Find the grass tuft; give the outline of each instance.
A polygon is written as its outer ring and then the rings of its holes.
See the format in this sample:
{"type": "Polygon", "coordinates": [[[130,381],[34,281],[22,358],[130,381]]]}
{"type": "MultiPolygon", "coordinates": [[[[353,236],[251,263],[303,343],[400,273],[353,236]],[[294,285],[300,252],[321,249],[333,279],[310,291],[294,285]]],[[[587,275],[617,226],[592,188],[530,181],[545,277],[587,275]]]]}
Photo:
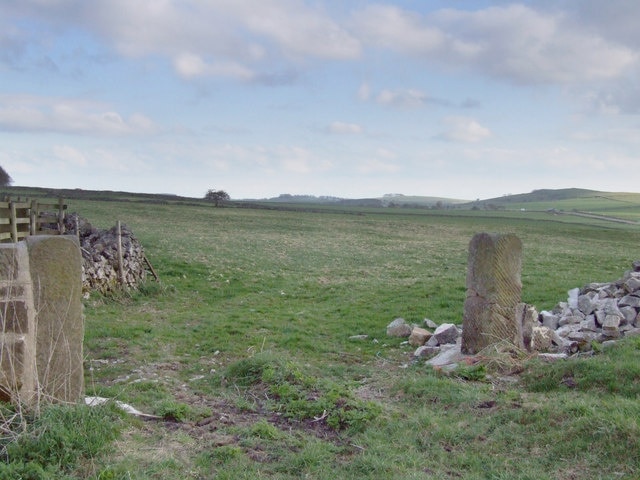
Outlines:
{"type": "MultiPolygon", "coordinates": [[[[43,407],[39,416],[25,419],[24,430],[4,444],[4,462],[0,464],[0,479],[11,478],[39,479],[62,478],[71,472],[83,461],[97,457],[107,452],[112,441],[116,439],[123,425],[122,414],[112,405],[89,407],[82,405],[50,405],[43,407]]],[[[3,405],[3,410],[12,409],[3,405]]]]}
{"type": "Polygon", "coordinates": [[[573,390],[584,392],[593,392],[603,394],[614,394],[629,398],[640,398],[640,337],[633,337],[619,342],[615,348],[606,349],[601,353],[588,358],[575,358],[553,363],[545,363],[538,361],[531,361],[523,373],[522,378],[523,385],[531,392],[547,392],[573,390]]]}

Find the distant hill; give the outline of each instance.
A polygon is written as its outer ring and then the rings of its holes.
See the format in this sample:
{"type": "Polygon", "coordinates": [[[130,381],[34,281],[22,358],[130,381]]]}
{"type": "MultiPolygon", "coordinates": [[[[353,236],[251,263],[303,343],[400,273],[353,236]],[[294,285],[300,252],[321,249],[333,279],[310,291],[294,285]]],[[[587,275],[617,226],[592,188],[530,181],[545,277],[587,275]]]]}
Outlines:
{"type": "MultiPolygon", "coordinates": [[[[277,197],[257,200],[245,200],[233,199],[228,206],[285,209],[312,209],[314,205],[322,207],[401,208],[418,208],[442,210],[502,210],[536,212],[549,212],[598,215],[636,221],[640,223],[640,193],[618,192],[606,192],[575,188],[565,189],[540,189],[527,193],[517,194],[473,201],[455,199],[443,197],[415,196],[392,193],[370,198],[343,198],[328,196],[298,195],[284,194],[277,197]]],[[[157,194],[75,189],[59,189],[21,186],[0,187],[0,199],[9,196],[14,199],[35,198],[41,197],[109,201],[121,201],[166,204],[186,204],[207,206],[211,203],[201,198],[194,198],[162,193],[157,194]]]]}
{"type": "Polygon", "coordinates": [[[316,204],[329,204],[347,206],[376,207],[408,207],[423,208],[440,207],[445,208],[461,204],[467,203],[469,200],[463,200],[440,197],[420,196],[412,196],[400,194],[386,194],[380,197],[362,198],[344,198],[328,196],[298,195],[286,194],[282,194],[276,197],[258,200],[261,203],[293,203],[316,204]]]}
{"type": "Polygon", "coordinates": [[[571,188],[553,190],[547,189],[535,190],[527,194],[511,195],[467,203],[456,207],[461,209],[482,210],[504,210],[502,211],[537,213],[543,212],[547,214],[571,216],[598,220],[636,225],[640,224],[640,193],[624,192],[606,192],[584,189],[571,188]]]}
{"type": "Polygon", "coordinates": [[[534,190],[528,193],[508,195],[468,203],[478,205],[485,205],[490,204],[506,206],[510,204],[536,202],[544,202],[575,199],[592,197],[602,195],[605,193],[586,189],[572,188],[565,189],[544,189],[534,190]]]}

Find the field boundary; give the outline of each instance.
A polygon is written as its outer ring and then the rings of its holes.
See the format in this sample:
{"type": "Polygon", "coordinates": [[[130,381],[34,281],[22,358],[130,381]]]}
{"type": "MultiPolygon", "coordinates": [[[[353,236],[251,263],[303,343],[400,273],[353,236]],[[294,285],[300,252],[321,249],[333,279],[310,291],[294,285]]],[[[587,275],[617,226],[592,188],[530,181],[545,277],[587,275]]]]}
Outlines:
{"type": "Polygon", "coordinates": [[[608,215],[604,215],[587,212],[580,211],[566,212],[557,211],[556,213],[561,214],[570,215],[607,221],[632,225],[639,225],[640,223],[636,221],[622,219],[608,215]]]}
{"type": "Polygon", "coordinates": [[[65,233],[65,227],[64,223],[67,207],[62,197],[57,200],[20,200],[14,201],[7,197],[4,201],[0,202],[0,242],[10,242],[15,243],[31,235],[60,235],[65,233]]]}

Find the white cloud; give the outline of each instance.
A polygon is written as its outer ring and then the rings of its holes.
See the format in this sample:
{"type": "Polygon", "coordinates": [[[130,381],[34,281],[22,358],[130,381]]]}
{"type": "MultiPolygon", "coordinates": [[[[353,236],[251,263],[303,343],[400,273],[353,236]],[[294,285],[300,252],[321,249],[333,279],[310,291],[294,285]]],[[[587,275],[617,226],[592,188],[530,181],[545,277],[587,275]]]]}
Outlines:
{"type": "Polygon", "coordinates": [[[628,146],[636,150],[639,143],[640,145],[640,127],[622,127],[616,127],[602,128],[594,131],[580,130],[574,132],[569,135],[569,139],[582,143],[587,143],[596,142],[604,144],[614,144],[620,146],[628,146]]]}
{"type": "Polygon", "coordinates": [[[493,76],[524,84],[547,83],[571,83],[619,77],[638,61],[638,54],[631,48],[582,28],[569,21],[563,13],[547,13],[522,5],[515,4],[470,11],[447,9],[427,15],[420,15],[394,7],[373,6],[357,14],[358,29],[370,45],[411,55],[426,61],[437,62],[455,68],[467,68],[493,76]]]}
{"type": "Polygon", "coordinates": [[[357,92],[357,97],[362,101],[367,101],[370,99],[371,95],[371,90],[370,86],[366,83],[362,83],[357,92]]]}
{"type": "Polygon", "coordinates": [[[55,145],[53,149],[54,156],[63,162],[63,163],[71,165],[73,167],[83,167],[87,165],[87,160],[85,156],[82,152],[75,148],[67,145],[55,145]]]}
{"type": "Polygon", "coordinates": [[[359,124],[348,123],[336,121],[332,123],[327,127],[327,132],[335,134],[360,134],[363,132],[363,128],[359,124]]]}
{"type": "MultiPolygon", "coordinates": [[[[8,17],[30,16],[38,21],[51,37],[71,28],[87,31],[105,40],[122,54],[130,57],[159,56],[169,58],[178,73],[186,78],[209,74],[254,81],[286,67],[288,62],[305,65],[316,60],[357,60],[369,48],[399,52],[429,63],[435,62],[451,68],[464,68],[518,83],[574,83],[619,77],[638,62],[640,38],[635,22],[640,9],[627,0],[615,0],[605,8],[593,0],[565,0],[553,4],[547,0],[538,0],[527,5],[515,3],[470,10],[448,8],[425,14],[391,5],[375,4],[353,9],[351,22],[328,12],[329,3],[298,0],[219,0],[214,2],[201,0],[108,0],[43,2],[39,0],[23,0],[6,5],[8,17]]],[[[10,46],[5,56],[25,50],[21,28],[11,25],[11,31],[0,38],[0,45],[10,46]]]]}
{"type": "Polygon", "coordinates": [[[174,60],[174,66],[178,74],[186,78],[190,78],[202,76],[224,77],[228,77],[246,81],[254,79],[256,75],[252,70],[236,62],[223,62],[207,63],[198,55],[191,53],[181,53],[174,60]]]}
{"type": "Polygon", "coordinates": [[[393,91],[384,89],[376,95],[376,101],[380,104],[384,105],[410,108],[423,106],[428,100],[428,96],[423,92],[416,89],[410,89],[402,91],[393,91]]]}
{"type": "Polygon", "coordinates": [[[317,158],[312,152],[305,148],[294,146],[280,146],[273,153],[277,162],[284,172],[305,175],[328,170],[332,167],[331,162],[317,158]]]}
{"type": "Polygon", "coordinates": [[[386,48],[412,53],[421,53],[432,52],[442,48],[446,41],[446,35],[437,27],[426,24],[420,15],[403,10],[398,7],[385,5],[370,5],[355,14],[355,22],[356,28],[367,43],[386,48]]]}
{"type": "Polygon", "coordinates": [[[451,142],[475,143],[486,139],[491,136],[491,131],[472,118],[457,116],[451,116],[444,119],[446,130],[437,137],[451,142]]]}
{"type": "Polygon", "coordinates": [[[362,84],[359,88],[357,94],[358,99],[362,101],[368,101],[373,98],[380,105],[399,108],[419,108],[428,105],[450,105],[449,101],[430,96],[422,90],[413,88],[396,90],[387,89],[383,89],[375,93],[368,84],[362,84]]]}
{"type": "Polygon", "coordinates": [[[200,56],[192,53],[186,53],[186,52],[176,56],[174,59],[174,66],[179,74],[185,77],[193,77],[202,75],[206,69],[206,65],[200,56]]]}
{"type": "MultiPolygon", "coordinates": [[[[40,0],[24,0],[8,7],[7,15],[18,17],[28,16],[40,21],[42,29],[57,35],[70,27],[88,31],[104,40],[122,54],[134,58],[159,55],[170,59],[177,72],[186,79],[202,75],[231,77],[243,80],[273,76],[275,70],[288,60],[296,61],[314,59],[347,60],[359,57],[362,43],[321,7],[299,0],[247,0],[243,1],[221,0],[215,2],[198,0],[141,0],[133,2],[129,0],[73,0],[44,3],[40,0]],[[263,76],[254,73],[259,66],[263,76]]],[[[18,48],[15,39],[21,35],[17,32],[0,38],[0,45],[10,43],[13,49],[18,48]]]]}
{"type": "Polygon", "coordinates": [[[299,55],[331,59],[352,59],[358,57],[361,49],[360,42],[320,9],[308,6],[305,2],[290,0],[259,0],[252,2],[244,2],[249,4],[248,8],[241,8],[238,12],[238,19],[244,19],[248,28],[252,33],[262,35],[278,44],[286,54],[295,56],[299,55]]]}
{"type": "Polygon", "coordinates": [[[418,108],[430,105],[450,106],[452,104],[448,100],[432,97],[418,88],[410,88],[397,90],[383,89],[376,93],[372,92],[368,84],[362,84],[358,90],[358,99],[364,102],[372,98],[379,104],[387,107],[404,108],[418,108]]]}
{"type": "Polygon", "coordinates": [[[399,165],[379,158],[372,158],[362,162],[357,166],[356,171],[357,173],[366,175],[385,174],[393,174],[399,172],[401,169],[399,165]]]}
{"type": "Polygon", "coordinates": [[[606,5],[600,0],[537,0],[536,3],[547,10],[554,11],[560,10],[566,12],[571,12],[571,16],[568,20],[596,32],[600,36],[634,48],[640,48],[640,33],[637,20],[640,16],[640,3],[627,0],[607,0],[606,5]]]}
{"type": "Polygon", "coordinates": [[[611,82],[608,82],[597,89],[591,90],[581,94],[579,88],[577,95],[582,100],[586,111],[591,113],[610,114],[619,115],[617,114],[635,115],[640,113],[640,88],[635,77],[640,73],[640,69],[635,74],[628,77],[611,82]]]}
{"type": "Polygon", "coordinates": [[[278,176],[287,173],[305,175],[326,171],[332,168],[331,162],[318,156],[312,151],[306,148],[295,145],[260,145],[248,146],[227,143],[219,145],[207,146],[203,148],[196,146],[186,147],[171,153],[175,158],[189,158],[204,159],[206,160],[195,160],[213,173],[227,173],[241,176],[247,173],[254,175],[278,176]]]}
{"type": "Polygon", "coordinates": [[[393,160],[397,158],[398,155],[393,151],[385,148],[378,148],[376,152],[378,157],[389,160],[393,160]]]}
{"type": "Polygon", "coordinates": [[[110,136],[141,134],[148,134],[156,131],[156,127],[152,120],[138,112],[125,119],[118,113],[107,109],[108,107],[99,103],[71,98],[44,97],[32,95],[0,95],[0,130],[24,132],[41,132],[70,133],[87,135],[110,136]]]}

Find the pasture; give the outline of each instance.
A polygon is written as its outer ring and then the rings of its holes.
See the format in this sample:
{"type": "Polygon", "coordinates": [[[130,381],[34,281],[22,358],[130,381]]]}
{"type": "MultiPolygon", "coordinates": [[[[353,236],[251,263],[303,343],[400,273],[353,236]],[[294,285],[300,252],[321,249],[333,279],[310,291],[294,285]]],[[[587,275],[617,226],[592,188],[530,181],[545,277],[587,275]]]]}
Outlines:
{"type": "Polygon", "coordinates": [[[131,479],[199,478],[258,479],[428,478],[555,479],[637,478],[640,473],[640,341],[632,340],[592,358],[550,366],[525,357],[495,359],[491,366],[464,370],[449,377],[411,359],[413,348],[385,335],[386,325],[399,316],[410,322],[462,323],[468,241],[478,231],[514,233],[523,241],[523,300],[545,310],[565,299],[567,290],[587,283],[616,280],[640,255],[640,227],[576,217],[475,212],[449,214],[427,210],[359,209],[296,211],[135,202],[70,200],[69,207],[99,228],[109,228],[119,219],[133,229],[160,278],[160,284],[150,280],[140,292],[105,298],[93,295],[85,302],[86,393],[120,400],[163,419],[146,421],[118,416],[119,435],[101,451],[81,460],[65,473],[70,478],[131,479]],[[570,389],[561,382],[568,374],[576,381],[570,389]]]}

